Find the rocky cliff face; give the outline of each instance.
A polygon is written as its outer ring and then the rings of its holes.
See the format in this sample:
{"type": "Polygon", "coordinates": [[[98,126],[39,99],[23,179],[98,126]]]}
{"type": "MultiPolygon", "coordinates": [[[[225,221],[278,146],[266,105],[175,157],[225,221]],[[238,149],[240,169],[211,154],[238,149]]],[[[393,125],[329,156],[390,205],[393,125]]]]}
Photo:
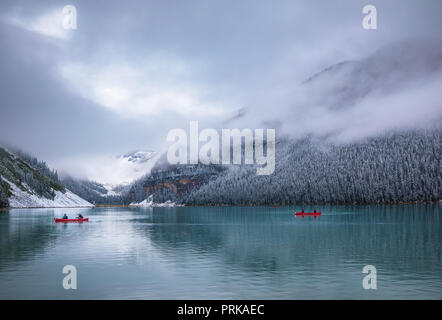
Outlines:
{"type": "Polygon", "coordinates": [[[220,166],[206,165],[180,165],[172,166],[163,164],[157,166],[152,170],[151,174],[133,184],[131,189],[128,194],[127,203],[138,203],[146,199],[148,196],[153,195],[153,201],[159,203],[170,200],[174,201],[178,201],[187,195],[190,191],[195,189],[205,183],[218,174],[224,169],[220,166]]]}
{"type": "Polygon", "coordinates": [[[157,193],[164,189],[166,189],[176,195],[176,197],[180,197],[188,191],[193,188],[201,184],[205,180],[201,178],[186,177],[188,178],[184,178],[170,181],[171,182],[161,182],[149,181],[144,187],[146,194],[152,194],[157,193]]]}

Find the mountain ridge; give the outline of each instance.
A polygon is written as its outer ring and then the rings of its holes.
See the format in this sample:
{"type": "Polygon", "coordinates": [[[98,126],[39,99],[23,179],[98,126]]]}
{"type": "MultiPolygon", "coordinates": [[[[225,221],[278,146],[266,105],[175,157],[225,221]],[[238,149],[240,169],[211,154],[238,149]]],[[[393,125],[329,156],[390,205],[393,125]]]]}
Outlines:
{"type": "MultiPolygon", "coordinates": [[[[279,171],[269,177],[257,177],[250,166],[228,166],[226,171],[197,184],[179,199],[175,199],[178,194],[171,194],[169,200],[164,195],[180,188],[178,181],[174,186],[169,185],[162,195],[157,191],[171,182],[158,176],[153,197],[154,201],[176,200],[180,203],[190,205],[255,205],[306,203],[329,203],[352,204],[416,202],[437,202],[442,198],[441,193],[440,161],[441,115],[429,116],[419,126],[405,117],[404,123],[387,122],[383,119],[401,115],[389,109],[413,113],[417,109],[434,113],[439,103],[432,101],[413,101],[403,111],[401,103],[408,103],[410,90],[425,84],[428,90],[434,90],[433,79],[442,80],[442,44],[429,41],[405,41],[392,44],[382,48],[362,59],[340,62],[315,73],[300,85],[302,107],[295,105],[283,117],[295,116],[294,121],[289,121],[288,132],[283,130],[277,138],[276,163],[279,171]],[[413,186],[403,185],[407,179],[413,179],[413,186]],[[363,166],[360,171],[356,168],[359,162],[363,166]],[[368,191],[373,187],[373,195],[368,191]],[[426,130],[421,127],[433,128],[426,130]]],[[[137,203],[151,194],[154,176],[137,182],[137,203]]],[[[229,120],[237,125],[247,117],[254,117],[244,108],[229,120]]],[[[263,124],[271,124],[273,128],[283,128],[281,114],[275,113],[278,119],[268,118],[263,124]]],[[[415,91],[423,97],[429,91],[415,91]]],[[[174,181],[181,180],[178,175],[174,181]]]]}

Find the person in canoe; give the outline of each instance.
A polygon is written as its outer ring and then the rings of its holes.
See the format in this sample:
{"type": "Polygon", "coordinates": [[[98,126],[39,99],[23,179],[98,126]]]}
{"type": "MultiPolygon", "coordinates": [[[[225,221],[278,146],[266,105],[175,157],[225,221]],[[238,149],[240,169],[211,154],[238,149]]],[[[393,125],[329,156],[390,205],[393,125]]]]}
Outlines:
{"type": "Polygon", "coordinates": [[[66,213],[64,214],[62,219],[68,219],[68,217],[66,213]]]}
{"type": "Polygon", "coordinates": [[[78,214],[77,219],[83,219],[83,218],[82,214],[78,214]]]}

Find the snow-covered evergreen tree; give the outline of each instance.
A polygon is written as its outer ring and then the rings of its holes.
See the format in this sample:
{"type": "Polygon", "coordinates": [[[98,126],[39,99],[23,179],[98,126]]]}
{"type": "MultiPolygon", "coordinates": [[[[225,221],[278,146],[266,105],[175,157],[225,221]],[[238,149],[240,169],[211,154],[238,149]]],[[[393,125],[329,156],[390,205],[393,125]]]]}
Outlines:
{"type": "Polygon", "coordinates": [[[413,202],[433,202],[441,200],[441,152],[442,130],[433,130],[396,133],[343,145],[323,145],[306,138],[295,141],[281,138],[276,144],[276,169],[274,175],[264,176],[257,176],[254,168],[249,166],[230,166],[228,170],[194,190],[180,201],[190,205],[255,205],[312,203],[313,204],[357,204],[413,202]]]}

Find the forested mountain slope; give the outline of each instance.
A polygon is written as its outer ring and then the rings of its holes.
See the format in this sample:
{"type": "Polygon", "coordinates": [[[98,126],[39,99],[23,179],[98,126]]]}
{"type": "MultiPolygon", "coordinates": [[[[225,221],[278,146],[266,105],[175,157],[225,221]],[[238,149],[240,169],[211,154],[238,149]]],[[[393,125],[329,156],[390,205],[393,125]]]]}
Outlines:
{"type": "Polygon", "coordinates": [[[282,140],[276,144],[276,167],[274,175],[264,176],[257,176],[254,168],[249,166],[231,166],[217,177],[192,192],[180,201],[188,205],[244,205],[297,204],[304,203],[317,204],[321,203],[334,204],[357,204],[413,202],[432,202],[442,200],[441,155],[442,129],[422,131],[399,132],[348,144],[334,145],[324,145],[307,138],[298,141],[282,140]]]}
{"type": "Polygon", "coordinates": [[[71,192],[62,186],[58,180],[58,176],[56,172],[49,169],[46,164],[24,153],[16,152],[12,153],[0,147],[0,207],[64,207],[91,206],[91,204],[71,192]]]}
{"type": "MultiPolygon", "coordinates": [[[[163,201],[170,200],[189,205],[257,205],[307,203],[353,204],[415,202],[432,202],[441,200],[441,116],[442,100],[431,98],[439,94],[442,81],[442,45],[436,41],[421,40],[394,43],[382,48],[362,59],[337,63],[313,75],[298,86],[294,85],[293,92],[279,100],[270,99],[264,102],[268,108],[275,103],[275,112],[266,112],[263,120],[261,113],[251,108],[241,109],[237,116],[228,121],[228,127],[244,128],[258,122],[260,128],[275,128],[278,136],[276,147],[276,171],[270,176],[256,176],[256,167],[231,165],[220,171],[205,177],[200,177],[197,184],[189,185],[185,192],[174,192],[175,188],[167,184],[167,179],[158,175],[153,175],[134,184],[133,192],[138,200],[151,194],[154,186],[154,196],[163,201]],[[169,187],[160,195],[159,190],[169,187]]],[[[174,181],[198,178],[177,174],[174,181]]],[[[173,177],[175,168],[164,168],[164,176],[169,172],[173,177]]]]}

